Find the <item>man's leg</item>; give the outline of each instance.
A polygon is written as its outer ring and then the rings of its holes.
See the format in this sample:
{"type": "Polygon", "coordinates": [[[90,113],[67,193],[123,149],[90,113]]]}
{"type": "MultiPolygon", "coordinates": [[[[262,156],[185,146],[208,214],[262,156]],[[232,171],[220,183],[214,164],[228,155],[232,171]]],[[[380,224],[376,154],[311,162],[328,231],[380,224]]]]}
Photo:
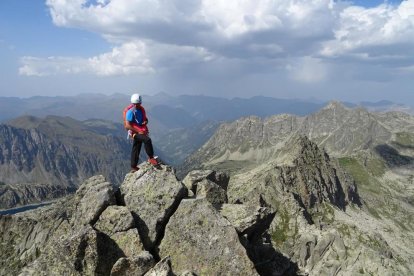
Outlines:
{"type": "Polygon", "coordinates": [[[149,158],[152,159],[154,155],[154,152],[151,138],[149,136],[140,134],[136,134],[138,135],[135,135],[135,139],[137,139],[142,142],[143,142],[145,146],[145,150],[149,158]]]}
{"type": "Polygon", "coordinates": [[[134,137],[133,144],[131,154],[131,168],[136,168],[138,164],[140,151],[141,149],[142,141],[136,136],[134,137]]]}

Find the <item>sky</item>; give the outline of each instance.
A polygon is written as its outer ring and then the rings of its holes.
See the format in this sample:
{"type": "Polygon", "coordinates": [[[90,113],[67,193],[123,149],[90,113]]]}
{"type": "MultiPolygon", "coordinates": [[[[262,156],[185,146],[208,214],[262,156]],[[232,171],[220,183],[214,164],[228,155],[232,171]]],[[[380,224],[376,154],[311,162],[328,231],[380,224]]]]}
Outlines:
{"type": "Polygon", "coordinates": [[[0,0],[0,96],[28,97],[33,96],[65,96],[89,93],[113,94],[118,93],[129,94],[133,93],[152,94],[163,92],[173,95],[190,94],[217,96],[229,98],[260,95],[278,98],[289,98],[350,101],[354,102],[388,100],[414,106],[414,0],[389,1],[280,0],[47,0],[0,0]]]}

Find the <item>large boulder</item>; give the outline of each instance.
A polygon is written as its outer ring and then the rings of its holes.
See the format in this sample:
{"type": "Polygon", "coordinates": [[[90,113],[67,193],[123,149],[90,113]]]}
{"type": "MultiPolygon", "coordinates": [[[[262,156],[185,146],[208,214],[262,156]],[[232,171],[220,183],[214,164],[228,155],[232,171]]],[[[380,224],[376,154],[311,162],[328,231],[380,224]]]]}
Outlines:
{"type": "Polygon", "coordinates": [[[102,213],[94,227],[101,232],[102,232],[109,236],[116,244],[126,257],[133,257],[143,252],[144,250],[144,246],[138,233],[138,231],[135,227],[134,219],[130,211],[124,206],[117,206],[113,205],[115,206],[110,206],[102,213]]]}
{"type": "Polygon", "coordinates": [[[222,187],[215,183],[209,180],[205,179],[197,183],[196,194],[196,198],[205,198],[214,206],[219,206],[225,203],[227,203],[227,193],[222,187]]]}
{"type": "Polygon", "coordinates": [[[275,212],[270,209],[272,208],[243,204],[224,204],[221,208],[220,212],[224,217],[230,221],[240,235],[245,236],[250,240],[254,238],[259,238],[268,228],[273,219],[275,212]]]}
{"type": "Polygon", "coordinates": [[[114,242],[107,238],[107,236],[95,230],[89,224],[82,229],[66,236],[59,237],[55,237],[53,244],[48,245],[46,249],[39,258],[31,265],[24,269],[22,275],[107,275],[116,261],[123,255],[114,242]]]}
{"type": "Polygon", "coordinates": [[[143,251],[142,253],[134,257],[130,258],[126,258],[122,257],[114,264],[111,271],[110,276],[127,276],[132,275],[139,276],[143,275],[154,266],[155,262],[153,257],[148,251],[143,251]]]}
{"type": "Polygon", "coordinates": [[[187,194],[187,189],[182,183],[178,181],[171,167],[160,165],[160,168],[156,168],[150,165],[141,164],[139,171],[132,174],[128,174],[120,187],[121,199],[126,206],[131,212],[134,218],[140,234],[146,248],[153,248],[159,241],[162,236],[166,224],[180,202],[187,194]]]}
{"type": "Polygon", "coordinates": [[[159,247],[159,253],[160,257],[170,256],[174,273],[178,273],[186,271],[192,271],[200,275],[258,275],[253,264],[248,257],[245,249],[241,244],[237,232],[228,220],[226,220],[206,199],[184,199],[177,210],[171,218],[165,230],[165,235],[159,247]]]}
{"type": "Polygon", "coordinates": [[[76,193],[75,201],[77,201],[75,215],[73,219],[73,223],[82,227],[83,226],[88,224],[92,225],[96,222],[103,211],[110,205],[116,205],[116,200],[112,184],[106,181],[106,179],[101,175],[90,178],[83,183],[79,188],[76,193]]]}
{"type": "Polygon", "coordinates": [[[27,224],[27,230],[35,236],[26,238],[30,243],[19,241],[19,245],[25,248],[25,255],[33,250],[36,259],[25,267],[22,272],[25,275],[108,275],[116,261],[122,257],[133,257],[143,252],[144,248],[136,228],[131,214],[125,207],[109,205],[116,203],[112,185],[99,175],[91,178],[84,182],[75,195],[53,206],[49,206],[45,211],[39,210],[22,217],[29,222],[33,221],[34,223],[27,224]],[[26,218],[30,215],[30,221],[26,218]]]}
{"type": "Polygon", "coordinates": [[[98,222],[94,226],[96,229],[109,235],[112,235],[118,232],[122,232],[134,228],[134,220],[129,210],[124,206],[119,206],[113,205],[115,206],[109,206],[100,216],[98,222]]]}
{"type": "MultiPolygon", "coordinates": [[[[55,250],[64,243],[72,244],[77,242],[72,237],[78,237],[82,236],[91,238],[95,232],[91,231],[88,235],[81,234],[97,221],[102,212],[110,205],[115,203],[115,199],[112,185],[102,176],[94,176],[85,181],[79,188],[76,194],[67,198],[60,200],[52,205],[37,209],[32,211],[10,216],[0,216],[0,247],[1,257],[0,274],[16,274],[25,266],[26,270],[30,270],[29,265],[34,267],[32,271],[48,271],[43,267],[51,266],[47,258],[57,260],[65,249],[55,250]],[[35,259],[37,264],[33,265],[35,259]]],[[[54,264],[62,269],[65,265],[66,256],[61,255],[64,258],[54,264]]],[[[70,264],[66,271],[74,269],[70,264]]]]}
{"type": "Polygon", "coordinates": [[[208,180],[214,182],[226,191],[227,189],[228,184],[229,180],[229,175],[223,172],[219,172],[211,170],[194,170],[190,172],[189,172],[183,180],[184,185],[190,190],[194,192],[195,193],[197,189],[197,183],[198,183],[204,180],[208,180]]]}
{"type": "Polygon", "coordinates": [[[150,270],[144,275],[147,276],[174,276],[173,269],[172,271],[171,265],[171,261],[170,257],[165,257],[160,261],[150,270]]]}
{"type": "Polygon", "coordinates": [[[138,229],[130,229],[130,230],[123,232],[118,232],[110,236],[111,240],[115,242],[116,246],[121,250],[123,255],[127,257],[133,257],[142,253],[145,249],[137,230],[138,229]]]}

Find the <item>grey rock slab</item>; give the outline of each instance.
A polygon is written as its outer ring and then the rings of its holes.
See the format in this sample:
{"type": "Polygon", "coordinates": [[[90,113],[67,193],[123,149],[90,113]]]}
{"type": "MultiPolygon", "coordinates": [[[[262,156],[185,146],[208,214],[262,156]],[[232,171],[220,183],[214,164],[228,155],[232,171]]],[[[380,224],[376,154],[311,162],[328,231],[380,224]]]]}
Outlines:
{"type": "Polygon", "coordinates": [[[152,248],[163,233],[166,223],[180,202],[187,194],[187,189],[182,183],[178,181],[172,169],[164,165],[160,165],[158,169],[150,165],[140,165],[140,170],[132,174],[128,174],[120,188],[122,199],[127,207],[131,212],[134,218],[140,234],[146,248],[152,248]]]}
{"type": "Polygon", "coordinates": [[[326,235],[322,236],[315,246],[313,251],[309,260],[310,266],[312,267],[321,260],[327,251],[328,251],[335,239],[335,235],[331,233],[327,233],[326,235]]]}
{"type": "Polygon", "coordinates": [[[185,271],[181,273],[180,276],[196,276],[198,275],[191,271],[185,271]]]}
{"type": "Polygon", "coordinates": [[[304,234],[304,235],[300,237],[300,239],[297,244],[298,244],[296,248],[293,248],[294,253],[293,259],[295,259],[298,264],[302,267],[306,266],[308,260],[313,252],[315,246],[317,242],[317,238],[313,235],[309,234],[304,234]]]}
{"type": "Polygon", "coordinates": [[[104,212],[100,216],[97,222],[94,226],[96,229],[109,235],[112,235],[118,232],[126,231],[134,227],[134,220],[129,210],[124,206],[118,206],[114,205],[106,208],[104,212]]]}
{"type": "Polygon", "coordinates": [[[144,275],[147,276],[173,276],[174,274],[171,267],[171,261],[170,257],[165,257],[160,261],[150,270],[144,275]]]}
{"type": "Polygon", "coordinates": [[[76,193],[76,200],[80,200],[77,205],[73,222],[76,225],[82,226],[88,224],[92,225],[96,222],[103,211],[110,205],[115,205],[116,201],[113,186],[108,182],[105,179],[102,175],[98,175],[100,176],[95,176],[88,179],[80,186],[76,193]]]}
{"type": "Polygon", "coordinates": [[[247,235],[250,239],[253,235],[257,237],[267,230],[274,216],[275,212],[272,212],[270,208],[266,207],[256,206],[244,204],[222,204],[220,212],[226,219],[228,219],[231,223],[236,229],[239,234],[243,235],[247,235]]]}
{"type": "Polygon", "coordinates": [[[139,235],[137,229],[130,229],[130,230],[123,232],[119,232],[115,233],[111,236],[110,237],[116,244],[122,252],[126,257],[132,257],[138,255],[142,252],[144,251],[144,247],[139,235]]]}
{"type": "Polygon", "coordinates": [[[41,256],[33,265],[32,270],[36,273],[27,273],[30,275],[107,275],[115,261],[122,255],[116,251],[113,245],[103,234],[96,231],[89,224],[82,229],[78,231],[60,239],[56,236],[56,244],[49,247],[43,252],[41,256]]]}
{"type": "Polygon", "coordinates": [[[240,243],[238,234],[230,222],[226,219],[205,199],[184,199],[177,210],[171,218],[166,228],[164,237],[159,247],[159,253],[160,257],[165,257],[170,256],[174,272],[187,271],[192,271],[199,275],[258,275],[251,260],[248,257],[245,249],[240,243]]]}
{"type": "Polygon", "coordinates": [[[227,203],[227,195],[225,190],[217,184],[209,180],[205,179],[197,183],[196,198],[206,198],[209,202],[215,206],[221,205],[222,204],[227,203]]]}
{"type": "Polygon", "coordinates": [[[221,187],[226,191],[228,186],[229,178],[228,174],[211,170],[194,170],[190,172],[189,172],[183,180],[184,185],[190,190],[194,192],[197,190],[197,183],[202,181],[203,180],[209,180],[215,183],[221,187]]]}
{"type": "Polygon", "coordinates": [[[134,257],[128,258],[123,257],[117,260],[117,261],[114,265],[111,270],[110,276],[128,276],[130,275],[139,276],[143,275],[153,267],[155,263],[153,256],[147,251],[143,251],[142,253],[134,257]]]}
{"type": "Polygon", "coordinates": [[[24,275],[109,275],[112,268],[118,259],[126,255],[116,242],[105,234],[95,230],[90,225],[86,225],[83,229],[77,229],[73,232],[62,232],[62,236],[55,235],[53,240],[43,250],[39,258],[29,266],[23,270],[24,275]]]}

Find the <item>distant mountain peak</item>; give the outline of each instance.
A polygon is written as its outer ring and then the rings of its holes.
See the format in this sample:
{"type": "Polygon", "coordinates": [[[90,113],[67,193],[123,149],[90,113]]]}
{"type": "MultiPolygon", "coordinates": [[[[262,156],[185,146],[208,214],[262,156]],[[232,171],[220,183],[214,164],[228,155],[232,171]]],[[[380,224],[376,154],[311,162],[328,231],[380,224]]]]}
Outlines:
{"type": "Polygon", "coordinates": [[[279,165],[288,165],[290,166],[294,164],[295,160],[297,160],[301,155],[305,154],[309,154],[309,150],[319,150],[316,144],[311,141],[306,135],[295,134],[285,141],[275,162],[279,165]]]}
{"type": "Polygon", "coordinates": [[[322,109],[333,109],[337,110],[335,109],[340,109],[349,110],[349,108],[345,106],[345,105],[338,101],[331,101],[322,109]]]}

